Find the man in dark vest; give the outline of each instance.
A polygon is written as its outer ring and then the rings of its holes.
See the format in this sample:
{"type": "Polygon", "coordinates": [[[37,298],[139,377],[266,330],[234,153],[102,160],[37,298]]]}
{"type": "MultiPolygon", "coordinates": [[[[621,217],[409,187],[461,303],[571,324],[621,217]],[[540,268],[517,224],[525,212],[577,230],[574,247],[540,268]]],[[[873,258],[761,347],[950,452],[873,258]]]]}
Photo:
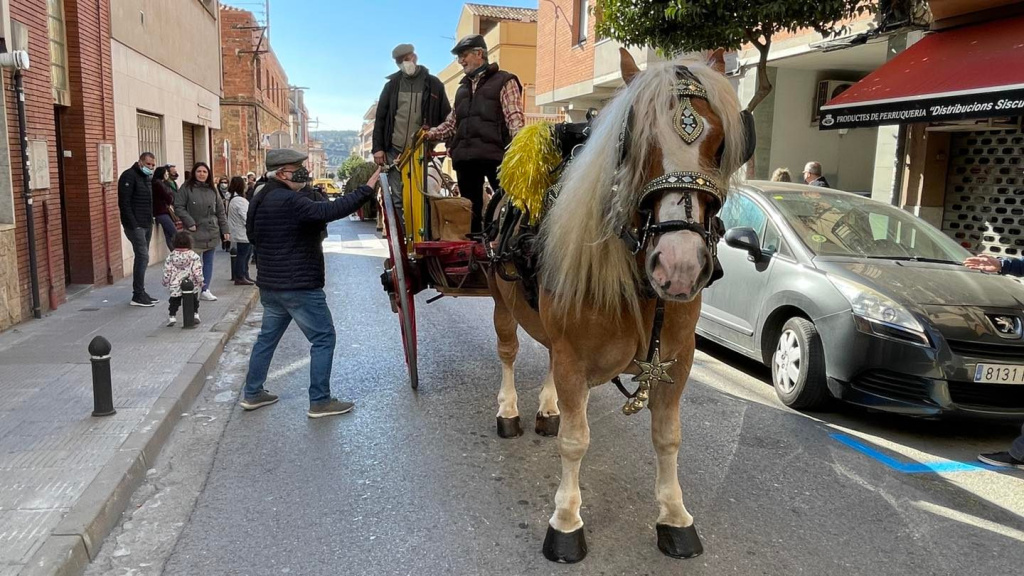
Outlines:
{"type": "MultiPolygon", "coordinates": [[[[389,77],[378,100],[372,142],[374,161],[381,166],[395,162],[406,148],[411,146],[419,129],[424,125],[428,128],[439,126],[450,113],[451,107],[443,83],[423,66],[418,65],[418,59],[412,44],[401,44],[393,49],[392,56],[400,70],[389,77]]],[[[397,212],[401,215],[402,203],[402,181],[398,168],[392,168],[387,176],[397,212]]]]}
{"type": "Polygon", "coordinates": [[[471,200],[473,207],[472,233],[482,231],[483,194],[484,178],[488,180],[495,191],[499,186],[497,171],[507,146],[513,137],[524,125],[523,96],[521,83],[515,75],[499,69],[497,64],[489,64],[487,46],[481,35],[471,35],[462,39],[452,50],[466,75],[456,93],[454,108],[443,124],[426,132],[428,140],[449,140],[448,150],[457,174],[460,194],[471,200]]]}

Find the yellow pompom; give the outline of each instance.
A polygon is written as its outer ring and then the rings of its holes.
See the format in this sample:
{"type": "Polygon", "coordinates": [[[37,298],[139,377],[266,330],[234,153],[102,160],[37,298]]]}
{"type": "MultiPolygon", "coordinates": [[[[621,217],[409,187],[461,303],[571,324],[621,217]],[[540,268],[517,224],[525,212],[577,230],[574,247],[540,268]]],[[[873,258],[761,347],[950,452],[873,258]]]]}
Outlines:
{"type": "Polygon", "coordinates": [[[542,214],[544,193],[555,183],[557,175],[552,173],[561,161],[561,155],[554,142],[553,131],[554,126],[548,122],[541,122],[525,127],[514,137],[507,149],[499,170],[499,180],[512,205],[529,213],[530,224],[537,224],[542,214]]]}

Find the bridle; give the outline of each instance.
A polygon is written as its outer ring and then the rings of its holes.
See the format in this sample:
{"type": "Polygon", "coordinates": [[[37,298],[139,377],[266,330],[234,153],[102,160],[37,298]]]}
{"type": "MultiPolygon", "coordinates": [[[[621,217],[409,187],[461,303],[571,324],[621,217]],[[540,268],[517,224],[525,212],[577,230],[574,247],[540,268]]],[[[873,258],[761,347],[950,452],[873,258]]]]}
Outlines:
{"type": "MultiPolygon", "coordinates": [[[[725,191],[720,189],[716,176],[699,171],[672,171],[664,174],[647,183],[642,190],[635,207],[635,216],[620,230],[620,236],[634,256],[644,250],[655,237],[672,232],[687,231],[699,234],[711,255],[714,263],[714,271],[708,285],[721,277],[722,273],[717,257],[717,244],[724,232],[724,226],[717,214],[725,200],[725,191]],[[682,192],[686,219],[657,222],[654,207],[656,200],[667,192],[682,192]],[[700,223],[694,218],[693,193],[703,194],[709,200],[700,223]]],[[[676,79],[673,89],[679,100],[674,115],[674,130],[687,145],[695,145],[705,130],[704,119],[692,104],[692,99],[708,100],[707,91],[696,76],[685,66],[676,66],[676,79]]],[[[617,145],[618,159],[613,190],[617,191],[630,148],[634,113],[632,108],[621,126],[617,145]]],[[[746,159],[752,156],[755,145],[752,114],[744,110],[740,116],[747,134],[746,159]]],[[[724,142],[717,153],[720,160],[724,149],[724,142]]]]}

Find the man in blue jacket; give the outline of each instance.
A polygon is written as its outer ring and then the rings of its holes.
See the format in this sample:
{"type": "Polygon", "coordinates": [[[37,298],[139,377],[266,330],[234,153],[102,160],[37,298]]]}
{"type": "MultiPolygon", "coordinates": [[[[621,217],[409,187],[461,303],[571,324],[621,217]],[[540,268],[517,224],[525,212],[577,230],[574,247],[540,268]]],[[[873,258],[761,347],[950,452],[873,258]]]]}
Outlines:
{"type": "MultiPolygon", "coordinates": [[[[967,267],[985,272],[1002,274],[1019,277],[1024,277],[1024,259],[1016,258],[997,258],[986,254],[970,257],[963,263],[967,267]]],[[[1024,470],[1024,427],[1023,425],[1021,435],[1013,441],[1009,451],[981,454],[977,458],[987,464],[999,467],[1011,467],[1024,470]]]]}
{"type": "Polygon", "coordinates": [[[355,405],[331,397],[330,382],[336,338],[335,329],[324,291],[325,271],[321,233],[327,223],[350,215],[371,197],[380,172],[375,172],[366,185],[332,202],[311,200],[309,185],[310,175],[303,163],[308,156],[295,150],[281,149],[267,152],[268,181],[250,203],[246,224],[248,238],[257,248],[259,258],[257,284],[264,310],[261,331],[252,350],[241,405],[245,410],[254,410],[277,402],[279,397],[263,389],[276,347],[293,319],[311,344],[309,401],[308,417],[313,418],[348,413],[355,405]]]}

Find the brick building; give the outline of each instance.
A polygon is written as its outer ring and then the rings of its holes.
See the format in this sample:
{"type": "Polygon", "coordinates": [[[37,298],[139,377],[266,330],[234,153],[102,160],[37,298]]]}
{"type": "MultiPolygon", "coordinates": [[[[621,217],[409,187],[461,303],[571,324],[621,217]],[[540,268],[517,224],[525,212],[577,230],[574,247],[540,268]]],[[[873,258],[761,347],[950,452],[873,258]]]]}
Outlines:
{"type": "Polygon", "coordinates": [[[292,106],[288,79],[268,41],[265,27],[259,24],[252,12],[228,6],[220,6],[221,53],[223,65],[223,96],[220,101],[222,128],[214,134],[214,146],[218,157],[216,171],[230,175],[240,175],[250,171],[261,173],[265,170],[265,151],[272,148],[292,147],[293,139],[290,118],[292,106]]]}
{"type": "MultiPolygon", "coordinates": [[[[38,265],[39,314],[65,303],[69,284],[105,284],[122,277],[115,178],[113,172],[115,136],[110,46],[110,15],[108,2],[80,2],[76,0],[0,0],[6,51],[27,50],[32,68],[22,71],[25,94],[26,125],[33,206],[34,242],[38,265]]],[[[29,249],[18,115],[12,70],[4,70],[0,78],[6,102],[0,112],[0,128],[9,136],[0,143],[0,331],[33,316],[29,249]]]]}

